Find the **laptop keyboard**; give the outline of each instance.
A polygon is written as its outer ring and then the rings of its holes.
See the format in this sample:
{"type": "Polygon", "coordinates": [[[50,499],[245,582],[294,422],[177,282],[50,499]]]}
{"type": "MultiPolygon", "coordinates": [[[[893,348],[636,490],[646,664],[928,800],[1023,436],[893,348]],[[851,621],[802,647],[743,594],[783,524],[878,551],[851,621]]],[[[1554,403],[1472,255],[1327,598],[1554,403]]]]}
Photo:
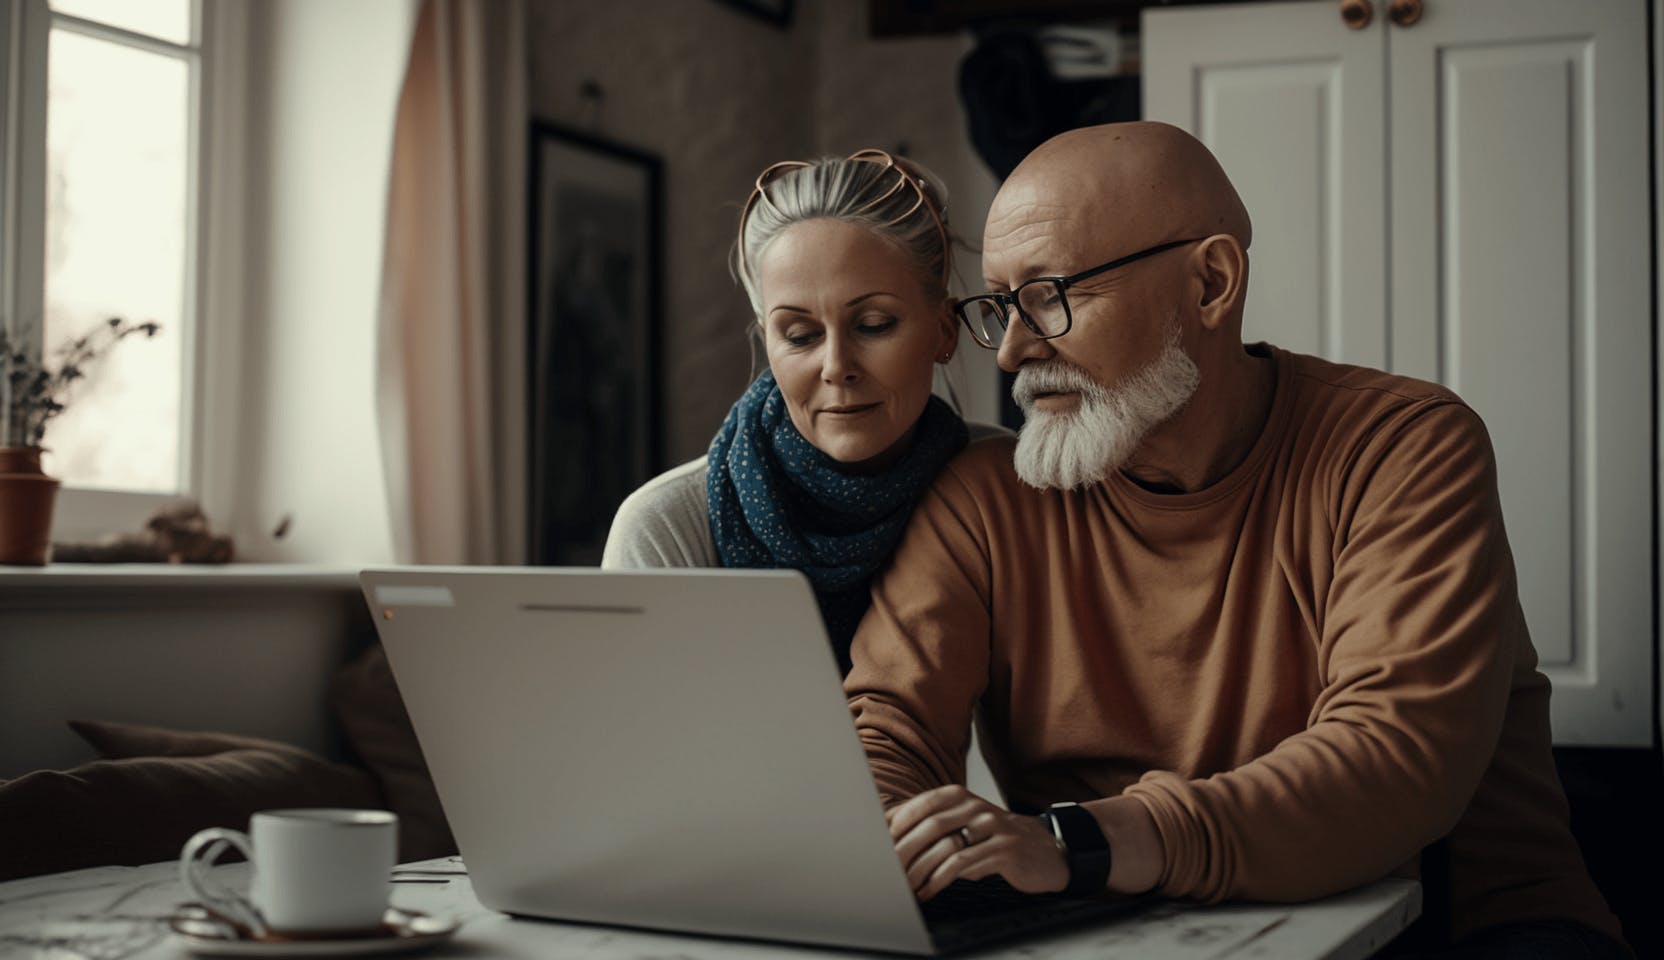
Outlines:
{"type": "Polygon", "coordinates": [[[996,876],[982,880],[956,880],[929,901],[919,903],[922,912],[929,923],[954,921],[984,915],[991,911],[1000,912],[1031,909],[1041,903],[1062,898],[1052,895],[1035,895],[1018,891],[1002,878],[996,876]]]}
{"type": "Polygon", "coordinates": [[[1042,929],[1066,926],[1083,921],[1117,915],[1148,902],[1147,898],[1072,898],[1057,894],[1027,894],[1016,890],[1000,877],[977,881],[957,880],[931,900],[919,905],[938,950],[951,951],[1017,937],[1042,929]]]}

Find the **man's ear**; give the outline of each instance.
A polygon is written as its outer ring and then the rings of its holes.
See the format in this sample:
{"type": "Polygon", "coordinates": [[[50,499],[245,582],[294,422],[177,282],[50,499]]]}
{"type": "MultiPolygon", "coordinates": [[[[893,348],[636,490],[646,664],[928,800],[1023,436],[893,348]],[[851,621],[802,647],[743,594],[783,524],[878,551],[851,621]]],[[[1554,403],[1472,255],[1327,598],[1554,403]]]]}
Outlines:
{"type": "Polygon", "coordinates": [[[1201,298],[1198,305],[1200,321],[1207,330],[1219,330],[1233,316],[1239,314],[1245,293],[1247,274],[1247,260],[1245,251],[1235,237],[1224,233],[1206,238],[1201,244],[1197,252],[1201,283],[1201,298]]]}

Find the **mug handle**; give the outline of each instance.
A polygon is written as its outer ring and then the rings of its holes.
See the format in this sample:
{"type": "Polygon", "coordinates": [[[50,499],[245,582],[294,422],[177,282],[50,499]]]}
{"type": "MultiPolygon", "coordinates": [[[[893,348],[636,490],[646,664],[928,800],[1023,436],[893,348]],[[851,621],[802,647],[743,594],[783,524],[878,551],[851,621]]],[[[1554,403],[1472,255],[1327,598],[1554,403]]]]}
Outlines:
{"type": "Polygon", "coordinates": [[[249,900],[227,887],[210,883],[205,872],[224,852],[227,846],[236,847],[252,864],[253,854],[248,834],[227,828],[209,828],[198,832],[185,844],[180,857],[180,880],[186,891],[211,912],[246,928],[252,936],[259,937],[266,934],[266,925],[258,911],[249,900]]]}

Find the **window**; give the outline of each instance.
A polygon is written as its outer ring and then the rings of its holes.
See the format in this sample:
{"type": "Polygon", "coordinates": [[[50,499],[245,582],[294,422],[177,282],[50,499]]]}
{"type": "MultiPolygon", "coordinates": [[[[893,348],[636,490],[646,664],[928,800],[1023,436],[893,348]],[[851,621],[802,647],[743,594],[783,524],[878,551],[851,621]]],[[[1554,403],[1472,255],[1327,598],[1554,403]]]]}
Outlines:
{"type": "Polygon", "coordinates": [[[154,338],[131,337],[102,357],[48,430],[46,470],[65,481],[57,516],[57,539],[135,528],[163,500],[203,494],[204,349],[212,345],[202,319],[214,299],[215,257],[229,257],[225,238],[212,236],[214,199],[228,193],[225,126],[241,122],[227,97],[212,93],[243,88],[227,71],[244,58],[216,49],[236,35],[227,24],[241,6],[214,0],[19,0],[0,15],[0,72],[15,89],[0,88],[11,132],[3,158],[6,188],[0,208],[0,272],[12,278],[0,286],[0,312],[19,335],[48,354],[116,317],[161,324],[154,338]]]}
{"type": "Polygon", "coordinates": [[[108,352],[52,427],[51,470],[69,485],[173,494],[187,486],[181,469],[184,345],[193,323],[186,304],[196,276],[191,257],[194,164],[190,161],[199,121],[193,92],[199,81],[200,59],[192,0],[150,0],[145,4],[52,0],[48,63],[43,345],[46,350],[90,333],[112,316],[159,321],[161,332],[152,338],[135,337],[108,352]]]}

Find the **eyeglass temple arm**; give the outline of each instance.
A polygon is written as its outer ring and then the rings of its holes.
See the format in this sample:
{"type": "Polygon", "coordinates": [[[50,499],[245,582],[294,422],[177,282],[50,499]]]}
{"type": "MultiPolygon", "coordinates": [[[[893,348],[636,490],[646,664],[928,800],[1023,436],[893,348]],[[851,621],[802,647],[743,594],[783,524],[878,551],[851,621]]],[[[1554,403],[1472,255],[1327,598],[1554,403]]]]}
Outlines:
{"type": "Polygon", "coordinates": [[[1066,289],[1079,282],[1131,263],[1204,238],[1192,238],[1167,242],[1126,256],[1076,274],[1066,277],[1036,279],[1054,279],[1060,281],[1066,289]]]}

